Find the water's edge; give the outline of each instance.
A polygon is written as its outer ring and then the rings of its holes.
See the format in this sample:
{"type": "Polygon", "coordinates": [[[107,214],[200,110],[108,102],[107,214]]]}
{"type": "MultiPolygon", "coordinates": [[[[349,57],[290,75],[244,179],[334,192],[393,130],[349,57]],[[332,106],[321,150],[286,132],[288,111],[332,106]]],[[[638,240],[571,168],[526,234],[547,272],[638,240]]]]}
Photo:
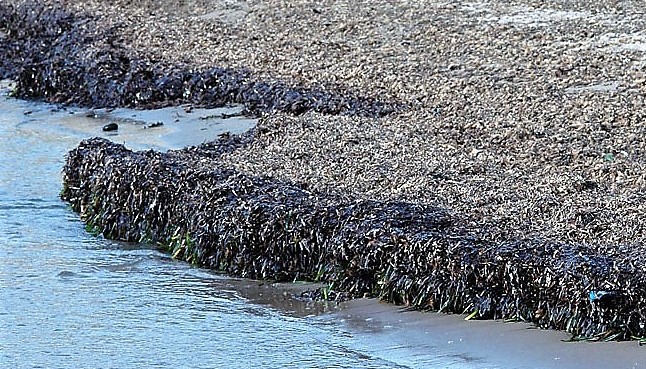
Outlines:
{"type": "MultiPolygon", "coordinates": [[[[190,125],[206,123],[213,126],[194,138],[193,144],[217,137],[222,128],[236,119],[212,119],[208,122],[166,121],[162,127],[143,129],[145,123],[121,120],[72,108],[5,98],[5,88],[0,103],[0,302],[0,367],[23,368],[72,368],[77,367],[118,368],[183,367],[229,368],[318,367],[356,367],[391,368],[394,363],[353,350],[343,329],[318,320],[317,316],[337,307],[292,299],[286,289],[255,281],[231,279],[178,261],[150,246],[115,242],[89,234],[78,217],[59,197],[61,174],[65,153],[83,138],[92,135],[104,135],[136,149],[169,148],[175,145],[184,146],[186,141],[173,138],[171,129],[164,136],[164,128],[191,129],[190,125]],[[121,125],[118,132],[102,132],[102,124],[116,121],[121,125]]],[[[237,129],[246,130],[245,122],[239,122],[237,129]]]]}
{"type": "MultiPolygon", "coordinates": [[[[76,215],[57,199],[61,160],[52,149],[63,152],[81,137],[78,130],[68,130],[63,122],[58,125],[46,120],[61,112],[54,106],[11,100],[12,116],[3,118],[3,129],[18,129],[4,134],[3,155],[11,143],[23,136],[35,159],[23,158],[29,172],[44,162],[47,169],[36,171],[47,177],[25,182],[22,172],[10,173],[11,161],[0,162],[1,171],[7,175],[0,182],[0,197],[5,196],[0,207],[3,261],[0,267],[0,322],[0,362],[26,368],[38,366],[72,367],[77,360],[103,368],[110,352],[122,352],[122,357],[116,363],[142,367],[181,360],[187,365],[194,361],[188,357],[209,350],[209,340],[223,344],[228,351],[195,361],[204,365],[236,367],[234,360],[256,356],[263,360],[274,359],[270,364],[257,363],[257,367],[298,366],[374,367],[503,368],[528,367],[559,368],[588,368],[592,365],[619,368],[637,368],[646,366],[646,354],[636,343],[576,344],[560,342],[570,336],[557,332],[530,330],[527,325],[495,322],[464,321],[463,317],[405,311],[393,305],[362,299],[340,304],[295,300],[292,295],[311,286],[226,278],[170,259],[147,247],[116,243],[87,235],[76,215]],[[175,351],[157,353],[157,360],[144,354],[159,344],[157,335],[174,326],[182,327],[172,343],[185,350],[186,355],[175,351]],[[234,336],[223,343],[219,337],[245,329],[258,332],[268,340],[287,335],[292,343],[255,341],[258,337],[234,336]],[[223,327],[214,324],[221,316],[218,309],[241,315],[223,327]],[[129,302],[138,304],[114,317],[114,305],[129,302]],[[251,340],[256,348],[253,353],[236,346],[239,340],[251,340]],[[129,342],[130,350],[108,343],[113,340],[129,342]],[[20,310],[10,304],[19,300],[29,303],[20,310]],[[14,188],[18,190],[10,204],[4,201],[14,188]],[[78,315],[76,301],[88,312],[78,315]],[[31,352],[26,355],[20,347],[28,347],[31,352]],[[281,358],[285,352],[291,353],[292,358],[281,358]],[[211,329],[223,330],[215,335],[211,329]],[[155,288],[146,293],[146,286],[155,288]],[[151,341],[138,341],[146,337],[151,341]]],[[[140,143],[150,131],[141,130],[128,145],[142,150],[152,143],[140,143]]],[[[104,134],[100,129],[105,122],[85,116],[95,128],[91,133],[104,134]]],[[[79,117],[91,114],[70,114],[65,115],[79,117]]]]}

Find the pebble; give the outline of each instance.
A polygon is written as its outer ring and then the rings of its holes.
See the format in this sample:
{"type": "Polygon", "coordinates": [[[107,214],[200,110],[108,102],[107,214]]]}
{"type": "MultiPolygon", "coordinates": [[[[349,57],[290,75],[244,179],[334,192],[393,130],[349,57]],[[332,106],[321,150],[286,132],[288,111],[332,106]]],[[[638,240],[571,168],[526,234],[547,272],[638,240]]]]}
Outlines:
{"type": "Polygon", "coordinates": [[[113,131],[117,131],[119,127],[117,123],[111,123],[104,125],[102,128],[103,131],[108,132],[113,131]]]}

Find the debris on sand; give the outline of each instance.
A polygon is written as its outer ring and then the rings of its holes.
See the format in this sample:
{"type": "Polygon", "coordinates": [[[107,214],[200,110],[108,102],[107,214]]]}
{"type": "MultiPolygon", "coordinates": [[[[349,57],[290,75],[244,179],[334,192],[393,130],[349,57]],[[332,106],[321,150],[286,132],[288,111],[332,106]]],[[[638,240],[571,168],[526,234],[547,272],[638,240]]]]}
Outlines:
{"type": "Polygon", "coordinates": [[[160,241],[176,256],[238,275],[261,278],[322,280],[330,285],[321,295],[334,297],[370,295],[419,308],[469,314],[470,318],[516,319],[594,339],[644,337],[646,296],[644,246],[646,240],[645,39],[646,20],[641,2],[531,1],[444,2],[343,0],[313,4],[288,0],[236,3],[230,0],[54,1],[0,1],[0,75],[17,80],[16,96],[91,107],[125,106],[143,108],[182,104],[211,107],[238,101],[260,118],[255,132],[239,136],[225,135],[218,141],[182,151],[135,153],[101,140],[86,141],[70,154],[65,171],[65,197],[89,223],[110,238],[160,241]]]}

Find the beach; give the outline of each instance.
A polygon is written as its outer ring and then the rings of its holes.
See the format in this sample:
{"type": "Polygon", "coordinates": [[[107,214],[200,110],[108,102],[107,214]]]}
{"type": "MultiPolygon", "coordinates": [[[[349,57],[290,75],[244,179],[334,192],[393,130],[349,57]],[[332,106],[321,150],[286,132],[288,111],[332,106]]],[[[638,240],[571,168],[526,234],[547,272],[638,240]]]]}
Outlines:
{"type": "Polygon", "coordinates": [[[470,314],[475,318],[517,319],[591,339],[633,339],[645,336],[646,284],[643,267],[645,142],[643,138],[646,39],[640,3],[627,1],[615,5],[578,2],[399,2],[242,2],[228,1],[108,3],[97,1],[42,2],[20,1],[0,4],[0,10],[7,21],[0,32],[2,77],[17,80],[16,96],[72,105],[146,108],[188,104],[204,108],[239,103],[260,120],[252,135],[224,138],[210,146],[154,156],[127,152],[101,141],[86,141],[68,160],[65,198],[105,235],[134,242],[146,237],[167,245],[175,256],[241,276],[284,280],[300,278],[329,282],[329,290],[344,298],[371,296],[421,309],[470,314]],[[162,176],[144,184],[137,199],[118,196],[129,191],[131,174],[144,170],[162,176]],[[102,167],[110,167],[117,191],[96,190],[102,167]],[[181,180],[167,185],[177,191],[160,205],[151,198],[168,179],[181,180]],[[259,211],[246,228],[225,228],[246,213],[245,206],[259,211]],[[140,222],[155,205],[181,215],[140,222]],[[234,245],[215,235],[229,232],[252,246],[234,245]],[[212,189],[218,186],[227,195],[224,209],[212,189]],[[99,191],[101,200],[89,209],[86,198],[96,198],[99,191]],[[235,191],[248,185],[240,196],[235,191]]]}

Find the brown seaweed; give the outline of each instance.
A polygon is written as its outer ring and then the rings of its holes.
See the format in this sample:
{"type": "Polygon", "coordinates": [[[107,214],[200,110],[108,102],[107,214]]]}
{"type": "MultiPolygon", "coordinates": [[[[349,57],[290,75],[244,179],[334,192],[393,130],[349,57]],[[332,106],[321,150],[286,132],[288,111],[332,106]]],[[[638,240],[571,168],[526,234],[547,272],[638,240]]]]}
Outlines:
{"type": "MultiPolygon", "coordinates": [[[[624,339],[646,335],[644,326],[646,279],[634,256],[580,245],[539,240],[493,239],[483,230],[475,232],[465,227],[459,217],[437,207],[408,203],[365,200],[339,194],[311,192],[299,185],[270,178],[253,177],[218,165],[216,143],[169,153],[133,152],[118,144],[97,138],[83,142],[69,154],[65,167],[63,199],[69,201],[87,223],[108,238],[129,241],[147,241],[164,245],[175,257],[237,276],[284,281],[313,280],[329,283],[326,296],[373,296],[419,309],[469,314],[477,318],[523,320],[542,327],[565,330],[578,337],[610,337],[624,339]],[[621,301],[616,304],[599,304],[588,298],[589,292],[601,289],[620,291],[621,301]],[[199,165],[206,157],[209,161],[209,166],[199,165]]],[[[222,145],[229,147],[229,140],[221,140],[222,145]]]]}
{"type": "MultiPolygon", "coordinates": [[[[308,279],[328,282],[322,297],[373,296],[418,308],[469,314],[473,318],[520,320],[594,339],[625,339],[644,336],[643,200],[643,72],[622,53],[600,51],[620,44],[597,45],[587,36],[617,30],[590,14],[590,22],[559,22],[536,33],[534,27],[496,22],[496,18],[458,7],[413,2],[399,5],[395,13],[386,9],[335,9],[323,15],[338,15],[322,23],[298,15],[298,8],[279,8],[273,20],[280,23],[283,13],[298,19],[286,28],[301,46],[310,41],[312,28],[301,24],[338,24],[324,35],[362,40],[359,48],[327,43],[305,50],[269,41],[260,47],[249,36],[255,37],[255,23],[239,33],[252,54],[276,48],[294,64],[302,62],[314,72],[302,85],[290,80],[291,72],[269,57],[266,64],[243,60],[259,70],[205,66],[207,57],[199,67],[181,61],[203,53],[175,48],[181,55],[160,61],[155,56],[163,47],[135,49],[127,45],[138,40],[126,34],[138,20],[121,23],[122,9],[115,9],[97,28],[99,13],[65,11],[60,3],[23,1],[0,6],[0,75],[19,79],[18,95],[62,103],[107,106],[153,107],[188,102],[209,107],[238,101],[257,111],[276,110],[297,114],[311,110],[345,117],[304,114],[271,133],[272,145],[289,149],[272,154],[262,140],[253,151],[239,150],[253,135],[221,137],[221,141],[169,154],[131,152],[102,140],[86,141],[70,154],[65,171],[65,199],[71,202],[92,229],[112,238],[160,243],[176,257],[242,276],[283,280],[308,279]],[[287,180],[291,174],[272,169],[272,163],[279,162],[321,171],[306,185],[261,176],[268,173],[287,180]],[[401,106],[373,96],[398,97],[416,109],[384,120],[359,118],[355,115],[380,116],[401,106]],[[253,166],[241,159],[235,171],[219,160],[221,153],[237,153],[246,157],[263,156],[261,165],[253,166]],[[358,155],[366,166],[337,160],[345,147],[362,148],[344,155],[358,155]],[[345,172],[366,171],[365,182],[355,185],[336,166],[345,172]],[[621,87],[604,93],[593,92],[599,79],[621,87]],[[350,190],[363,196],[316,191],[325,185],[350,190]],[[292,161],[293,151],[308,158],[318,149],[319,161],[292,161]],[[338,85],[317,85],[314,81],[346,81],[360,92],[338,85]],[[454,210],[401,201],[392,198],[444,204],[454,210]],[[408,29],[393,27],[394,15],[412,26],[408,29]],[[411,186],[401,195],[392,190],[403,184],[411,186]],[[327,64],[340,63],[339,68],[318,68],[322,61],[327,64]],[[572,52],[572,42],[590,47],[572,52]],[[349,128],[344,134],[334,134],[338,125],[349,128]],[[410,155],[397,154],[396,147],[405,147],[410,155]],[[328,150],[333,141],[348,143],[328,150]]],[[[257,132],[292,118],[280,113],[266,116],[257,132]]],[[[637,17],[608,17],[620,27],[634,28],[637,17]]],[[[147,40],[154,39],[156,17],[145,22],[147,40]]],[[[499,15],[508,11],[502,3],[490,4],[499,15]]],[[[257,34],[267,36],[278,28],[269,26],[257,34]]],[[[162,45],[181,45],[181,36],[162,45]]],[[[628,6],[633,15],[642,8],[628,6]]],[[[166,25],[166,32],[182,22],[166,25]]],[[[212,44],[207,53],[220,50],[212,44]]],[[[228,52],[240,46],[228,44],[228,52]]]]}
{"type": "Polygon", "coordinates": [[[134,54],[121,45],[115,28],[105,29],[94,25],[92,16],[71,13],[65,9],[36,2],[28,2],[18,5],[0,4],[0,18],[8,32],[0,44],[0,78],[16,79],[15,96],[30,99],[43,99],[49,102],[98,107],[156,108],[187,103],[207,107],[219,107],[234,103],[242,103],[250,112],[284,111],[299,115],[310,110],[328,114],[345,114],[367,116],[383,116],[401,108],[402,104],[381,101],[349,91],[327,91],[325,86],[306,87],[278,79],[270,80],[257,78],[250,70],[217,67],[195,69],[188,65],[170,64],[134,54]]]}

